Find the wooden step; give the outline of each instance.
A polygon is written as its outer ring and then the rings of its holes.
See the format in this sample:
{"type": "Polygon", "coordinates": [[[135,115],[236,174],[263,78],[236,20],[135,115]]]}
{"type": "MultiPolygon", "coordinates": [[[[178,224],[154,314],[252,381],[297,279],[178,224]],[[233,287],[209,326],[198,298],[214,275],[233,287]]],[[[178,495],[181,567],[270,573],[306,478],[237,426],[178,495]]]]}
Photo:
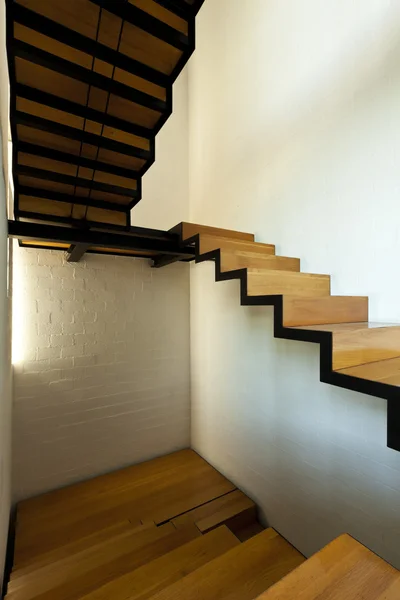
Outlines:
{"type": "Polygon", "coordinates": [[[393,358],[395,359],[390,359],[361,365],[339,370],[336,372],[346,375],[368,380],[375,381],[395,386],[400,386],[400,358],[393,358]]]}
{"type": "Polygon", "coordinates": [[[204,234],[226,238],[233,239],[242,240],[252,242],[254,241],[254,235],[249,233],[245,233],[231,230],[212,227],[208,226],[182,222],[179,226],[181,234],[182,242],[198,234],[204,234]]]}
{"type": "Polygon", "coordinates": [[[125,518],[133,520],[153,521],[157,524],[170,520],[176,516],[234,490],[235,486],[221,475],[192,450],[186,450],[106,475],[20,503],[17,515],[19,527],[16,538],[16,564],[25,564],[36,560],[38,556],[71,542],[113,525],[125,518]],[[161,495],[165,501],[160,502],[161,495]]]}
{"type": "Polygon", "coordinates": [[[400,573],[395,569],[348,535],[342,535],[320,551],[267,591],[258,597],[259,600],[312,600],[398,600],[400,596],[400,573]]]}
{"type": "Polygon", "coordinates": [[[43,600],[71,600],[76,599],[110,581],[143,565],[202,535],[193,523],[177,531],[170,522],[159,527],[149,528],[142,532],[135,532],[129,535],[121,535],[73,556],[37,570],[23,577],[18,578],[17,582],[10,581],[7,598],[11,600],[32,600],[37,597],[43,600]]]}
{"type": "Polygon", "coordinates": [[[249,296],[276,295],[281,295],[286,294],[300,296],[326,296],[330,294],[330,276],[326,275],[277,271],[271,271],[256,269],[248,269],[247,274],[247,292],[249,296]]]}
{"type": "Polygon", "coordinates": [[[267,270],[274,270],[300,272],[300,259],[296,258],[291,258],[272,255],[255,255],[251,256],[235,252],[229,252],[222,250],[220,257],[221,272],[226,272],[244,268],[251,268],[267,270]]]}
{"type": "Polygon", "coordinates": [[[184,527],[189,523],[194,523],[202,533],[209,531],[225,523],[236,534],[236,528],[251,524],[256,521],[256,505],[244,493],[239,490],[235,490],[225,495],[175,518],[172,521],[176,528],[184,527]]]}
{"type": "Polygon", "coordinates": [[[251,257],[255,257],[275,254],[275,247],[274,245],[236,239],[232,239],[225,237],[215,236],[204,234],[202,233],[199,238],[199,253],[200,255],[208,253],[218,249],[242,254],[251,257]]]}
{"type": "Polygon", "coordinates": [[[137,569],[133,570],[122,577],[116,579],[87,595],[81,596],[80,600],[145,600],[165,588],[169,586],[240,544],[238,539],[226,527],[222,526],[205,535],[182,546],[137,569]]]}
{"type": "Polygon", "coordinates": [[[400,356],[400,326],[380,323],[368,322],[363,323],[349,323],[316,325],[296,328],[306,331],[324,331],[332,333],[333,345],[333,358],[332,365],[334,370],[344,369],[350,367],[395,358],[400,356]]]}
{"type": "Polygon", "coordinates": [[[351,323],[368,321],[368,297],[362,297],[331,296],[311,297],[301,297],[285,295],[282,300],[283,306],[283,325],[289,327],[305,325],[316,325],[330,323],[351,323]]]}
{"type": "Polygon", "coordinates": [[[74,555],[124,533],[138,531],[142,531],[146,528],[151,527],[155,527],[155,523],[140,524],[142,523],[132,523],[127,520],[107,528],[101,529],[93,534],[68,543],[68,541],[62,546],[45,554],[40,555],[37,560],[29,562],[26,566],[23,563],[15,564],[13,570],[11,578],[14,581],[21,577],[26,575],[34,570],[59,561],[63,559],[74,555]]]}
{"type": "Polygon", "coordinates": [[[258,595],[290,572],[304,561],[304,557],[272,529],[268,529],[227,552],[222,556],[210,562],[179,581],[153,596],[153,600],[197,600],[201,599],[214,600],[252,600],[258,595]]]}
{"type": "Polygon", "coordinates": [[[256,521],[248,525],[235,529],[235,534],[238,539],[242,542],[244,542],[264,531],[266,529],[260,523],[256,521]]]}

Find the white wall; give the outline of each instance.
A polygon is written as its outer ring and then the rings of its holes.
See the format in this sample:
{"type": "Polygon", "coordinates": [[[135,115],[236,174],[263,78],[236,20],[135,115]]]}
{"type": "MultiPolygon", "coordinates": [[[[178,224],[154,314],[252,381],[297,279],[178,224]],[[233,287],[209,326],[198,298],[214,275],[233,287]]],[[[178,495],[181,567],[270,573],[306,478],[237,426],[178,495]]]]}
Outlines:
{"type": "MultiPolygon", "coordinates": [[[[189,143],[190,219],[195,222],[255,232],[259,241],[275,243],[279,254],[302,257],[302,270],[332,274],[333,294],[369,294],[372,319],[400,320],[400,282],[397,272],[397,257],[400,253],[399,162],[400,118],[400,3],[378,0],[269,0],[207,0],[197,17],[197,47],[189,69],[189,143]]],[[[213,265],[205,264],[191,268],[191,289],[192,444],[202,455],[249,493],[261,507],[264,518],[307,555],[315,551],[342,531],[347,531],[400,568],[400,454],[386,448],[386,402],[319,383],[319,352],[315,345],[272,339],[272,308],[240,308],[238,282],[214,283],[213,265]]]]}
{"type": "Polygon", "coordinates": [[[156,137],[155,148],[155,161],[142,179],[143,193],[143,198],[132,211],[131,216],[132,225],[168,230],[180,222],[188,219],[189,212],[188,181],[188,67],[185,67],[173,86],[173,112],[156,137]]]}
{"type": "Polygon", "coordinates": [[[8,259],[7,223],[6,219],[8,159],[7,153],[8,131],[8,87],[3,83],[7,72],[5,50],[5,7],[3,2],[0,7],[0,119],[1,123],[0,128],[0,590],[2,585],[4,564],[10,513],[11,487],[11,381],[12,377],[10,356],[11,344],[11,303],[8,297],[8,259]]]}
{"type": "Polygon", "coordinates": [[[163,269],[151,269],[147,261],[123,257],[89,255],[80,263],[66,263],[63,252],[14,248],[14,340],[13,355],[15,376],[13,466],[15,499],[24,498],[133,463],[189,446],[189,267],[184,264],[175,264],[163,269]]]}

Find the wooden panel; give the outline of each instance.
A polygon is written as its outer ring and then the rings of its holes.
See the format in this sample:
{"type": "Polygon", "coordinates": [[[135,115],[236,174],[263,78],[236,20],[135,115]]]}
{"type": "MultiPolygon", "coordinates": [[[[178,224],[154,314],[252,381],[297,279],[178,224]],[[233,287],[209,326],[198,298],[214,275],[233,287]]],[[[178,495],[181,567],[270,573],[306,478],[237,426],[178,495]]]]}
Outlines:
{"type": "Polygon", "coordinates": [[[300,272],[300,259],[294,258],[290,258],[272,255],[260,255],[250,256],[236,252],[221,251],[221,271],[225,272],[243,268],[254,268],[270,270],[292,271],[296,272],[300,272]]]}
{"type": "Polygon", "coordinates": [[[72,204],[50,200],[21,195],[19,198],[19,208],[21,211],[32,212],[47,215],[58,216],[67,218],[71,216],[72,204]]]}
{"type": "Polygon", "coordinates": [[[400,386],[400,358],[395,358],[382,361],[364,364],[359,366],[344,369],[337,371],[340,373],[351,376],[396,386],[400,386]]]}
{"type": "Polygon", "coordinates": [[[217,249],[234,252],[238,252],[243,255],[256,258],[260,256],[271,255],[275,254],[275,247],[274,245],[243,241],[238,239],[230,239],[226,237],[221,237],[202,234],[201,233],[199,240],[199,253],[204,254],[217,249]]]}
{"type": "Polygon", "coordinates": [[[304,557],[272,529],[268,529],[193,572],[183,579],[153,596],[153,600],[197,600],[201,599],[214,600],[252,600],[259,594],[278,581],[304,561],[304,557]]]}
{"type": "Polygon", "coordinates": [[[76,128],[82,130],[84,125],[84,119],[81,117],[73,115],[57,109],[51,108],[24,98],[18,97],[17,96],[16,105],[17,110],[26,113],[53,121],[60,124],[76,128]]]}
{"type": "Polygon", "coordinates": [[[247,291],[249,296],[269,295],[278,295],[285,294],[301,296],[324,296],[330,294],[330,277],[327,275],[319,275],[304,273],[298,273],[274,271],[249,270],[247,272],[248,289],[247,291]]]}
{"type": "Polygon", "coordinates": [[[366,548],[347,535],[343,535],[331,543],[304,563],[285,578],[260,596],[258,600],[292,600],[296,598],[304,600],[397,600],[400,596],[400,577],[399,572],[366,548]]]}
{"type": "Polygon", "coordinates": [[[73,48],[69,46],[17,23],[14,23],[14,34],[15,38],[71,62],[91,70],[92,66],[93,58],[89,55],[79,50],[73,48]]]}
{"type": "Polygon", "coordinates": [[[187,21],[176,15],[160,5],[153,0],[129,0],[130,3],[170,26],[188,36],[188,25],[187,21]]]}
{"type": "Polygon", "coordinates": [[[368,297],[362,297],[329,296],[313,298],[309,298],[290,296],[283,296],[283,326],[314,325],[328,323],[340,323],[349,322],[353,323],[357,322],[368,321],[368,297]]]}
{"type": "Polygon", "coordinates": [[[119,48],[120,52],[165,74],[170,74],[182,55],[181,51],[141,29],[125,21],[123,29],[120,46],[119,48]]]}
{"type": "Polygon", "coordinates": [[[16,78],[17,82],[66,99],[82,105],[86,105],[87,95],[89,89],[88,85],[70,77],[35,64],[22,58],[15,57],[16,78]]]}
{"type": "Polygon", "coordinates": [[[151,129],[155,126],[160,118],[161,114],[162,113],[140,105],[119,96],[112,94],[110,94],[107,113],[111,115],[132,123],[151,129]]]}
{"type": "Polygon", "coordinates": [[[69,244],[65,244],[49,242],[39,240],[41,241],[32,241],[26,242],[22,241],[21,244],[23,246],[29,246],[33,245],[38,246],[44,246],[50,248],[48,249],[57,248],[63,249],[67,249],[71,246],[69,244]]]}
{"type": "MultiPolygon", "coordinates": [[[[113,128],[106,126],[104,126],[102,134],[103,136],[116,141],[120,142],[139,148],[149,151],[150,149],[150,142],[148,139],[144,138],[113,128]]],[[[141,162],[144,163],[144,161],[141,162]]]]}
{"type": "Polygon", "coordinates": [[[123,212],[114,211],[91,207],[88,207],[86,217],[88,221],[98,222],[116,225],[123,226],[127,226],[127,215],[123,212]]]}
{"type": "Polygon", "coordinates": [[[113,78],[114,80],[129,86],[138,90],[161,100],[166,101],[167,97],[166,89],[155,84],[149,81],[132,74],[117,67],[115,69],[113,78]]]}
{"type": "MultiPolygon", "coordinates": [[[[81,145],[79,141],[70,139],[23,125],[17,125],[17,132],[19,140],[48,147],[48,148],[71,153],[75,155],[79,155],[81,145]]],[[[93,146],[91,146],[96,153],[97,149],[93,146]]],[[[89,146],[86,143],[85,146],[89,146]]]]}
{"type": "Polygon", "coordinates": [[[233,548],[239,545],[238,539],[225,527],[221,527],[206,535],[194,540],[122,577],[115,580],[85,596],[81,600],[110,600],[144,600],[151,597],[159,591],[171,585],[233,548]]]}
{"type": "Polygon", "coordinates": [[[16,538],[16,564],[22,561],[28,562],[42,554],[65,544],[66,538],[70,542],[100,529],[108,527],[126,518],[151,520],[159,524],[190,510],[199,505],[212,500],[235,489],[234,485],[227,480],[194,452],[186,450],[106,475],[25,501],[18,505],[18,521],[21,525],[20,531],[16,538]],[[159,502],[162,495],[163,502],[159,502]]]}
{"type": "Polygon", "coordinates": [[[93,170],[92,173],[94,182],[99,182],[117,186],[125,188],[129,190],[136,189],[137,185],[135,180],[131,178],[122,177],[114,174],[105,172],[101,170],[96,170],[93,174],[93,170]]]}
{"type": "Polygon", "coordinates": [[[250,512],[253,520],[255,520],[256,514],[256,507],[253,501],[248,498],[244,493],[239,490],[235,490],[227,494],[178,517],[173,520],[173,524],[178,528],[182,527],[190,523],[195,523],[199,530],[204,533],[227,522],[234,517],[246,513],[250,512]]]}
{"type": "Polygon", "coordinates": [[[237,240],[254,241],[254,236],[253,234],[234,231],[232,230],[216,228],[208,226],[201,225],[184,222],[181,223],[182,233],[182,240],[186,240],[192,237],[197,234],[202,234],[237,240]]]}
{"type": "Polygon", "coordinates": [[[119,166],[132,169],[134,170],[138,170],[144,165],[146,161],[142,159],[122,154],[103,148],[98,148],[98,160],[104,162],[108,163],[115,166],[119,166]]]}
{"type": "Polygon", "coordinates": [[[57,173],[71,176],[76,178],[78,169],[77,165],[72,164],[46,158],[39,156],[28,154],[24,152],[18,152],[18,164],[36,168],[40,169],[47,170],[53,173],[57,173]]]}
{"type": "Polygon", "coordinates": [[[46,0],[18,0],[18,3],[55,21],[92,39],[96,39],[96,35],[99,15],[99,8],[86,0],[69,0],[63,3],[46,0]],[[76,16],[79,15],[79,20],[76,16]]]}
{"type": "Polygon", "coordinates": [[[159,527],[149,528],[145,526],[144,531],[138,531],[122,534],[87,550],[45,567],[19,579],[15,588],[10,585],[8,594],[9,600],[29,600],[40,597],[41,600],[72,600],[77,599],[114,579],[123,575],[202,535],[194,525],[178,530],[174,528],[172,524],[168,523],[159,527]]]}

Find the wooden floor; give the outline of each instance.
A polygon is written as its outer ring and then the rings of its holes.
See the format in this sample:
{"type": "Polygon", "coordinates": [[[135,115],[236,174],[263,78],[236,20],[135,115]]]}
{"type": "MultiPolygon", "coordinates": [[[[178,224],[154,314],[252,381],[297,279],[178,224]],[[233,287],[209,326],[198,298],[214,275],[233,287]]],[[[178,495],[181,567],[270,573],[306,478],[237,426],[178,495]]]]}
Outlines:
{"type": "Polygon", "coordinates": [[[7,600],[171,600],[252,600],[266,591],[265,600],[300,598],[304,600],[338,599],[393,600],[399,597],[399,573],[346,535],[340,538],[308,561],[272,528],[265,529],[258,523],[255,503],[192,450],[184,450],[22,502],[18,505],[14,563],[7,591],[7,600]]]}

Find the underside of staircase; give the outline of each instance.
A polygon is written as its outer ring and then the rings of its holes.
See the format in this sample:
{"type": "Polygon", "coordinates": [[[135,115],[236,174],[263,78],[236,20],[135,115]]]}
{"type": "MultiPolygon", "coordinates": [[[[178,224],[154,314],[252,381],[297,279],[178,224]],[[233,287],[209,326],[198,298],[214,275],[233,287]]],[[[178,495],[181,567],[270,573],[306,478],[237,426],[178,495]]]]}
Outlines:
{"type": "Polygon", "coordinates": [[[324,598],[332,600],[397,600],[400,596],[400,573],[348,535],[343,535],[308,560],[272,528],[264,528],[257,520],[255,503],[192,450],[183,450],[178,452],[21,502],[18,506],[13,563],[6,600],[143,600],[148,597],[157,600],[252,600],[256,598],[288,600],[318,600],[324,598]]]}

